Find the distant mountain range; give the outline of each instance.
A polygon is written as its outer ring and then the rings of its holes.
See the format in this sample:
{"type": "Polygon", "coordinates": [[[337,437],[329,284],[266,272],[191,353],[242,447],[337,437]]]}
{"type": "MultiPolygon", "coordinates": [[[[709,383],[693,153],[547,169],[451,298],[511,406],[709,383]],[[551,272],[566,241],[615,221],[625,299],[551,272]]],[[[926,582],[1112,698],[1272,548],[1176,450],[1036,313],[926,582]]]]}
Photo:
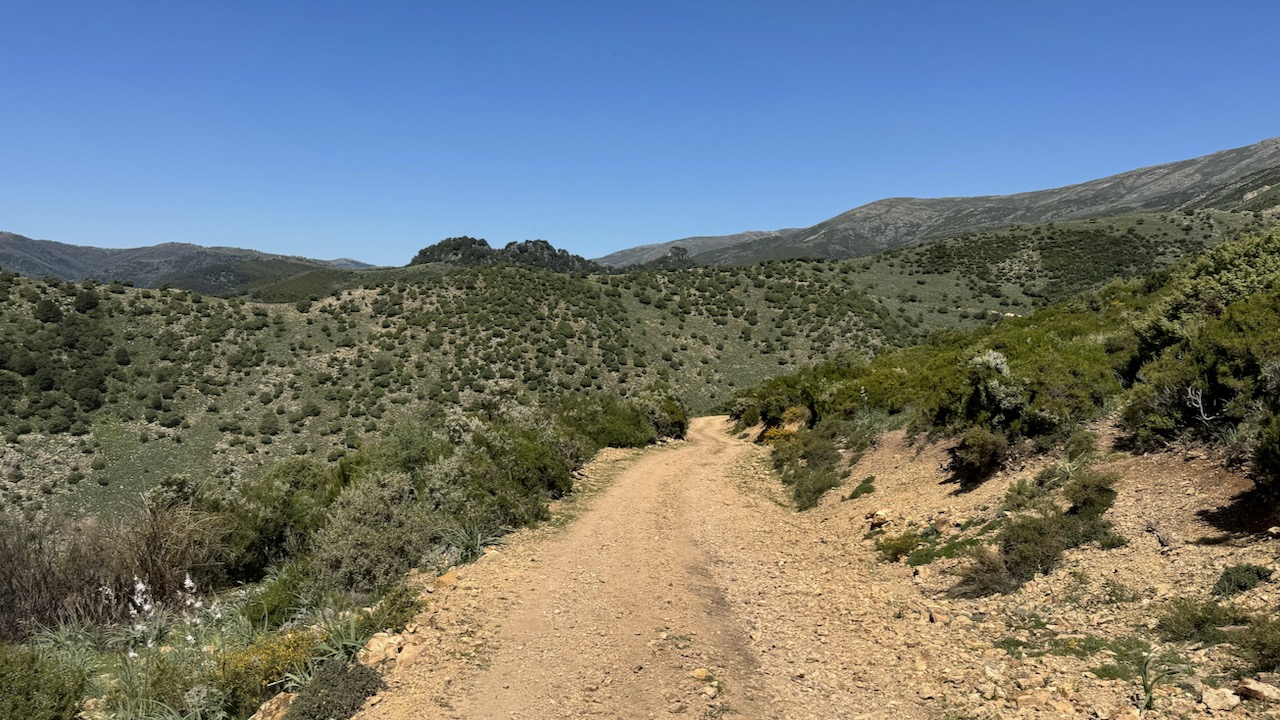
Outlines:
{"type": "MultiPolygon", "coordinates": [[[[512,243],[500,249],[470,238],[452,238],[423,249],[411,264],[438,263],[461,265],[511,264],[578,272],[646,265],[656,269],[691,265],[738,265],[778,259],[805,258],[844,259],[995,228],[1144,213],[1203,209],[1261,213],[1268,218],[1280,214],[1280,137],[1248,146],[1060,188],[1010,195],[961,198],[889,198],[861,206],[810,227],[689,238],[619,250],[593,262],[557,249],[541,240],[512,243]]],[[[235,295],[298,278],[374,267],[352,259],[320,260],[227,247],[208,247],[179,243],[127,249],[109,249],[72,245],[0,231],[0,268],[35,277],[52,277],[72,281],[93,278],[106,282],[117,280],[143,287],[173,286],[209,294],[235,295]]]]}
{"type": "Polygon", "coordinates": [[[9,232],[0,232],[0,268],[33,277],[52,277],[70,281],[92,278],[105,282],[120,281],[143,287],[169,285],[211,294],[231,294],[259,282],[312,271],[320,268],[363,269],[373,266],[348,258],[326,261],[227,247],[206,247],[181,243],[167,243],[143,248],[113,249],[73,245],[46,240],[35,240],[9,232]]]}
{"type": "Polygon", "coordinates": [[[673,246],[684,248],[694,262],[707,265],[744,264],[767,260],[805,257],[836,259],[870,255],[877,252],[977,230],[1016,224],[1041,224],[1055,221],[1183,209],[1216,209],[1238,211],[1267,211],[1280,207],[1280,137],[1198,158],[1134,170],[1110,177],[1060,188],[1010,195],[961,198],[890,198],[864,205],[807,228],[749,232],[723,236],[689,238],[621,250],[598,259],[602,265],[627,266],[649,262],[667,255],[673,246]]]}

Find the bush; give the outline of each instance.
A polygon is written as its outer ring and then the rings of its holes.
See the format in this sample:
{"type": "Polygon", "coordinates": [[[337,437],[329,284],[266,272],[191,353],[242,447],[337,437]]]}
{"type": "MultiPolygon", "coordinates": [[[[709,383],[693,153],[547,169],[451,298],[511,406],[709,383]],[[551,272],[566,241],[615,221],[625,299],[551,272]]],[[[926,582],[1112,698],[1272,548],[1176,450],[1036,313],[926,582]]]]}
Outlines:
{"type": "Polygon", "coordinates": [[[332,660],[318,665],[311,680],[301,691],[284,716],[284,720],[346,720],[360,710],[366,699],[385,686],[377,672],[362,665],[332,660]]]}
{"type": "Polygon", "coordinates": [[[1001,467],[1007,458],[1009,447],[1008,438],[1001,432],[992,430],[986,427],[976,426],[965,432],[960,441],[951,451],[951,461],[950,468],[955,479],[964,487],[973,487],[985,481],[1001,467]]]}
{"type": "Polygon", "coordinates": [[[1230,638],[1218,628],[1227,626],[1247,624],[1252,618],[1246,611],[1217,603],[1213,601],[1201,601],[1183,597],[1172,600],[1165,608],[1158,620],[1156,631],[1165,641],[1201,642],[1208,645],[1225,642],[1230,638]]]}
{"type": "Polygon", "coordinates": [[[961,571],[961,579],[948,593],[951,597],[970,598],[984,597],[992,595],[1008,593],[1017,589],[1021,583],[1009,572],[1002,554],[984,546],[973,550],[970,556],[972,562],[961,571]]]}
{"type": "Polygon", "coordinates": [[[827,491],[839,485],[843,479],[842,460],[839,451],[831,439],[824,434],[812,429],[801,429],[791,433],[780,434],[775,442],[772,459],[783,483],[790,486],[798,509],[805,510],[814,507],[827,491]]]}
{"type": "Polygon", "coordinates": [[[224,527],[221,517],[193,510],[190,506],[150,504],[132,518],[120,534],[119,551],[134,574],[144,582],[153,599],[167,601],[182,597],[187,578],[193,578],[201,587],[211,582],[223,552],[224,527]]]}
{"type": "Polygon", "coordinates": [[[1250,623],[1249,630],[1236,638],[1237,653],[1248,663],[1247,671],[1255,673],[1280,671],[1280,618],[1256,619],[1250,623]]]}
{"type": "Polygon", "coordinates": [[[974,556],[974,562],[962,574],[962,579],[952,591],[956,596],[971,597],[1012,591],[1039,574],[1049,572],[1059,564],[1066,550],[1090,542],[1099,542],[1105,550],[1122,545],[1125,541],[1113,532],[1111,524],[1102,517],[1115,498],[1114,483],[1117,477],[1086,469],[1075,473],[1063,488],[1063,494],[1072,504],[1066,512],[1061,512],[1055,504],[1044,501],[1043,490],[1039,485],[1022,481],[1011,485],[1006,494],[1003,507],[1008,510],[1035,508],[1035,513],[1011,519],[998,534],[996,550],[983,550],[974,556]]]}
{"type": "Polygon", "coordinates": [[[376,605],[371,613],[362,615],[358,623],[360,634],[370,636],[379,631],[399,632],[414,619],[424,606],[421,592],[407,581],[402,581],[383,596],[376,605]]]}
{"type": "Polygon", "coordinates": [[[1280,494],[1280,414],[1273,414],[1261,430],[1253,456],[1252,471],[1258,488],[1273,498],[1280,494]]]}
{"type": "Polygon", "coordinates": [[[1034,515],[1014,519],[1002,530],[999,539],[999,551],[1008,574],[1020,584],[1032,579],[1037,574],[1047,572],[1057,566],[1068,544],[1065,525],[1061,515],[1034,515]]]}
{"type": "Polygon", "coordinates": [[[342,486],[342,479],[328,467],[307,458],[292,458],[274,466],[259,479],[244,486],[229,507],[223,508],[223,515],[233,520],[225,562],[228,575],[232,580],[253,581],[259,579],[269,565],[297,556],[308,549],[313,535],[326,521],[329,506],[336,498],[342,486]]]}
{"type": "Polygon", "coordinates": [[[844,500],[853,500],[871,494],[875,491],[875,476],[868,476],[861,481],[850,493],[844,500]]]}
{"type": "Polygon", "coordinates": [[[306,571],[299,560],[275,568],[264,578],[258,588],[258,592],[249,598],[241,609],[241,615],[256,626],[270,628],[278,627],[291,619],[303,605],[303,595],[306,571]]]}
{"type": "Polygon", "coordinates": [[[391,586],[423,557],[432,543],[433,529],[428,517],[415,503],[415,490],[407,475],[400,473],[373,473],[358,479],[342,493],[334,503],[329,523],[316,534],[312,556],[312,577],[309,585],[312,592],[321,594],[327,590],[370,592],[391,586]]]}
{"type": "Polygon", "coordinates": [[[912,529],[897,535],[886,535],[876,541],[876,549],[880,553],[881,559],[887,562],[896,562],[901,558],[909,554],[923,542],[923,537],[917,532],[912,529]]]}
{"type": "Polygon", "coordinates": [[[4,558],[4,571],[0,573],[0,641],[15,641],[24,639],[41,627],[52,627],[68,622],[107,622],[125,617],[124,599],[132,588],[132,574],[121,557],[108,529],[99,524],[74,525],[57,520],[30,523],[0,512],[0,558],[4,558]]]}
{"type": "Polygon", "coordinates": [[[1272,573],[1271,568],[1250,564],[1239,564],[1225,568],[1211,589],[1211,593],[1218,597],[1229,597],[1253,589],[1269,579],[1272,573]]]}
{"type": "Polygon", "coordinates": [[[840,485],[841,477],[833,472],[816,469],[811,470],[807,469],[793,474],[792,494],[798,510],[806,510],[817,506],[822,497],[830,490],[840,485]]]}
{"type": "Polygon", "coordinates": [[[34,652],[16,645],[0,645],[0,698],[0,717],[27,720],[72,720],[77,717],[85,689],[85,678],[34,652]]]}
{"type": "Polygon", "coordinates": [[[252,712],[275,691],[275,685],[284,680],[287,674],[306,666],[321,638],[314,630],[265,635],[249,646],[222,653],[214,673],[214,683],[223,695],[227,711],[234,714],[245,715],[252,712]]]}

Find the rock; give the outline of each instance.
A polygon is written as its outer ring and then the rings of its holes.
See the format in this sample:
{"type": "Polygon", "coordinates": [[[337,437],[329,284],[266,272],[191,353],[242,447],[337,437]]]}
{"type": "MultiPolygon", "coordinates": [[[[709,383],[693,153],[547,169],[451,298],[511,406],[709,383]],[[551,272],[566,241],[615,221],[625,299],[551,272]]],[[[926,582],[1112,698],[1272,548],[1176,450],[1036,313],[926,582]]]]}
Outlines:
{"type": "Polygon", "coordinates": [[[946,624],[949,619],[949,615],[939,608],[929,608],[929,622],[937,624],[946,624]]]}
{"type": "Polygon", "coordinates": [[[403,636],[395,635],[380,631],[372,636],[361,651],[356,655],[359,662],[369,667],[375,667],[379,665],[396,659],[398,653],[404,642],[403,636]]]}
{"type": "Polygon", "coordinates": [[[929,685],[922,685],[917,690],[918,696],[922,699],[934,699],[940,697],[940,693],[937,688],[929,685]]]}
{"type": "Polygon", "coordinates": [[[1076,713],[1076,709],[1070,702],[1063,700],[1051,700],[1046,706],[1054,711],[1061,717],[1073,717],[1076,713]]]}
{"type": "Polygon", "coordinates": [[[396,659],[396,670],[405,670],[412,666],[419,658],[424,648],[422,644],[411,644],[405,646],[400,652],[396,659]]]}
{"type": "Polygon", "coordinates": [[[1231,689],[1207,689],[1202,693],[1201,701],[1205,706],[1211,710],[1220,711],[1230,711],[1240,704],[1241,700],[1231,689]]]}
{"type": "Polygon", "coordinates": [[[706,668],[697,668],[689,673],[690,677],[697,680],[707,680],[711,675],[710,671],[706,668]]]}
{"type": "Polygon", "coordinates": [[[709,700],[717,697],[719,693],[719,689],[713,685],[707,685],[702,688],[701,693],[704,696],[709,700]]]}
{"type": "Polygon", "coordinates": [[[668,706],[667,711],[671,714],[682,714],[687,710],[687,706],[682,702],[675,702],[668,706]]]}
{"type": "Polygon", "coordinates": [[[870,529],[874,530],[886,526],[890,521],[887,510],[880,509],[866,515],[865,518],[870,520],[870,529]]]}
{"type": "Polygon", "coordinates": [[[1235,693],[1242,697],[1254,699],[1270,703],[1280,703],[1280,689],[1275,686],[1251,679],[1246,678],[1242,680],[1236,688],[1235,693]]]}
{"type": "Polygon", "coordinates": [[[297,697],[294,693],[281,692],[268,700],[260,706],[255,714],[249,720],[281,720],[297,697]]]}

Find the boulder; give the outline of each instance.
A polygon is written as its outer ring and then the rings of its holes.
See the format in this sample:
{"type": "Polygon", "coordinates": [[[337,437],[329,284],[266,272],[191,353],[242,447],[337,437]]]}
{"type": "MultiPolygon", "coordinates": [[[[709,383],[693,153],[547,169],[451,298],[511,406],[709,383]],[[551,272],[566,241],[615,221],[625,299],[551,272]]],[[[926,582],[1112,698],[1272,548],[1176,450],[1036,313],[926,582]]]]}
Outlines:
{"type": "Polygon", "coordinates": [[[386,662],[395,660],[401,647],[405,644],[402,635],[377,632],[369,639],[357,656],[359,662],[369,667],[376,667],[386,662]]]}
{"type": "Polygon", "coordinates": [[[1207,689],[1202,693],[1201,701],[1208,709],[1216,711],[1229,711],[1233,709],[1241,703],[1241,699],[1232,690],[1223,688],[1221,689],[1207,689]]]}
{"type": "Polygon", "coordinates": [[[1280,688],[1255,680],[1246,678],[1239,683],[1235,690],[1236,694],[1242,697],[1258,700],[1269,703],[1280,703],[1280,688]]]}

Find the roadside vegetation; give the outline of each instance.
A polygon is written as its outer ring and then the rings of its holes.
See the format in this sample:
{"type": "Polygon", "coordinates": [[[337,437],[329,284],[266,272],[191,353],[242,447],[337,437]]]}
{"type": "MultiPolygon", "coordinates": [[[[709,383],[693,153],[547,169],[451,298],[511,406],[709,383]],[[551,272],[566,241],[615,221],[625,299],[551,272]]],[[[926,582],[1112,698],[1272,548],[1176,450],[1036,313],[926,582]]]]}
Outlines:
{"type": "Polygon", "coordinates": [[[302,689],[295,717],[345,717],[372,691],[368,670],[351,665],[352,656],[374,632],[402,628],[418,611],[418,589],[404,585],[406,573],[416,567],[429,575],[474,559],[509,530],[548,518],[547,501],[571,492],[574,471],[604,445],[640,447],[664,435],[681,437],[688,425],[682,407],[665,397],[645,403],[601,394],[581,394],[557,409],[515,406],[477,415],[451,409],[405,418],[390,431],[336,462],[300,457],[278,463],[258,479],[235,487],[181,478],[153,489],[141,509],[120,519],[30,520],[0,515],[0,549],[7,563],[0,585],[0,642],[0,665],[13,717],[71,717],[84,702],[115,717],[245,717],[277,691],[302,689]]]}

